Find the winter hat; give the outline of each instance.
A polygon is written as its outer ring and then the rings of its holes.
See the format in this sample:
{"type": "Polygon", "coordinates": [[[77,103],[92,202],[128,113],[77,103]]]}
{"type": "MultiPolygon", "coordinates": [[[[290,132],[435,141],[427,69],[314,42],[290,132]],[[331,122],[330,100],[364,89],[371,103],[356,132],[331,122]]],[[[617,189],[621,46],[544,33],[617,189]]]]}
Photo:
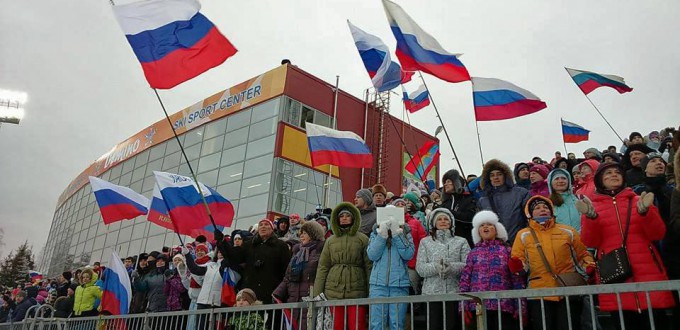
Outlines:
{"type": "Polygon", "coordinates": [[[351,210],[346,209],[342,209],[342,210],[338,212],[338,217],[342,216],[344,214],[350,214],[348,215],[352,216],[352,212],[349,211],[351,210]]]}
{"type": "Polygon", "coordinates": [[[421,203],[418,196],[413,192],[407,192],[403,197],[404,199],[409,201],[413,203],[418,210],[421,206],[421,203]]]}
{"type": "Polygon", "coordinates": [[[538,174],[544,179],[546,179],[549,172],[547,167],[543,165],[538,164],[536,165],[535,165],[530,168],[530,172],[534,172],[538,174]]]}
{"type": "Polygon", "coordinates": [[[561,177],[566,178],[569,182],[570,178],[565,170],[559,170],[557,169],[552,171],[551,183],[556,179],[561,177]]]}
{"type": "Polygon", "coordinates": [[[241,234],[235,234],[233,237],[234,241],[236,239],[242,239],[242,238],[241,234]]]}
{"type": "Polygon", "coordinates": [[[621,161],[620,157],[617,153],[613,153],[605,152],[607,153],[603,153],[602,160],[605,161],[605,158],[609,157],[610,158],[615,162],[619,163],[621,161]]]}
{"type": "Polygon", "coordinates": [[[454,192],[457,193],[462,193],[464,190],[465,182],[466,182],[461,176],[457,170],[453,169],[452,169],[444,173],[444,174],[442,178],[442,184],[447,181],[445,180],[450,180],[453,182],[454,186],[454,192]]]}
{"type": "Polygon", "coordinates": [[[289,216],[289,217],[291,224],[295,219],[295,223],[298,224],[300,223],[301,219],[300,215],[298,213],[294,213],[289,216]]]}
{"type": "Polygon", "coordinates": [[[621,164],[617,163],[602,163],[597,169],[595,173],[594,181],[597,192],[603,194],[608,194],[603,184],[602,179],[604,171],[609,168],[613,167],[617,167],[621,173],[622,179],[623,180],[622,187],[626,187],[626,178],[625,171],[621,164]]]}
{"type": "Polygon", "coordinates": [[[541,195],[535,195],[528,200],[525,206],[525,216],[531,220],[533,211],[538,205],[542,204],[546,205],[550,209],[552,218],[555,215],[554,210],[554,205],[550,199],[541,195]]]}
{"type": "Polygon", "coordinates": [[[635,137],[639,137],[642,138],[644,137],[640,134],[642,133],[636,132],[632,132],[629,136],[629,141],[632,141],[635,137]]]}
{"type": "Polygon", "coordinates": [[[378,194],[379,193],[383,195],[385,198],[387,195],[387,191],[385,187],[381,184],[375,184],[372,188],[372,195],[378,194]]]}
{"type": "Polygon", "coordinates": [[[208,245],[202,244],[198,244],[195,248],[196,252],[201,251],[205,252],[206,254],[210,251],[209,250],[207,246],[208,245]]]}
{"type": "Polygon", "coordinates": [[[389,199],[393,198],[394,197],[394,193],[390,192],[387,192],[386,198],[389,199]]]}
{"type": "Polygon", "coordinates": [[[184,264],[185,260],[185,257],[181,254],[177,254],[172,258],[174,262],[175,259],[180,259],[184,264]]]}
{"type": "Polygon", "coordinates": [[[654,150],[650,148],[645,144],[634,144],[629,146],[624,154],[624,160],[629,164],[633,165],[630,162],[630,156],[631,152],[636,151],[643,152],[641,153],[647,154],[653,152],[654,152],[654,150]]]}
{"type": "Polygon", "coordinates": [[[324,241],[325,239],[325,232],[322,226],[318,222],[314,221],[310,221],[303,223],[300,230],[308,234],[311,240],[316,241],[324,241]]]}
{"type": "Polygon", "coordinates": [[[596,148],[589,148],[584,151],[584,154],[590,152],[594,153],[596,158],[599,160],[603,159],[602,158],[602,153],[596,148]]]}
{"type": "Polygon", "coordinates": [[[66,271],[62,273],[62,276],[68,281],[70,281],[72,278],[72,273],[70,271],[66,271]]]}
{"type": "Polygon", "coordinates": [[[391,203],[391,205],[398,206],[396,205],[400,202],[405,204],[407,202],[403,199],[401,198],[398,198],[394,199],[391,203]]]}
{"type": "Polygon", "coordinates": [[[445,208],[439,208],[432,210],[427,216],[427,222],[432,231],[436,231],[435,221],[440,214],[443,214],[447,216],[451,221],[451,230],[453,231],[455,227],[455,219],[451,211],[445,208]]]}
{"type": "Polygon", "coordinates": [[[246,288],[239,291],[236,296],[236,300],[243,300],[248,301],[250,305],[251,305],[257,301],[257,297],[254,291],[250,289],[246,288]]]}
{"type": "Polygon", "coordinates": [[[493,224],[496,229],[496,238],[501,240],[505,242],[508,240],[508,236],[506,228],[499,221],[498,215],[491,211],[484,210],[479,212],[474,216],[472,221],[473,227],[472,232],[473,242],[476,244],[480,242],[481,238],[479,232],[479,228],[484,224],[493,224]]]}
{"type": "Polygon", "coordinates": [[[442,194],[438,189],[433,189],[431,192],[431,193],[436,194],[441,198],[442,194]]]}
{"type": "Polygon", "coordinates": [[[369,206],[373,203],[372,195],[371,190],[363,188],[365,189],[361,189],[356,192],[356,197],[363,199],[366,205],[369,206]]]}
{"type": "MultiPolygon", "coordinates": [[[[268,226],[273,230],[274,228],[273,223],[268,219],[263,219],[258,222],[258,228],[261,226],[268,226]]],[[[286,221],[288,221],[288,219],[287,217],[286,217],[279,218],[279,222],[280,221],[285,218],[286,221]]]]}
{"type": "Polygon", "coordinates": [[[646,171],[647,166],[650,161],[655,158],[657,158],[661,159],[664,164],[667,164],[665,160],[663,158],[661,153],[655,152],[651,152],[653,153],[649,153],[644,157],[640,160],[640,166],[643,171],[646,171]]]}

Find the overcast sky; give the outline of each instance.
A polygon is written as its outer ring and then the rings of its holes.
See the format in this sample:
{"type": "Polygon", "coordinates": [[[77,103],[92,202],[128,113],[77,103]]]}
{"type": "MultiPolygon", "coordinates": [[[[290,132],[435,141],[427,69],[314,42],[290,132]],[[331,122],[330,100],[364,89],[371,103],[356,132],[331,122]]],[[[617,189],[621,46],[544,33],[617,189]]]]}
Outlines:
{"type": "MultiPolygon", "coordinates": [[[[399,4],[450,52],[465,54],[461,59],[473,76],[505,79],[533,92],[549,104],[546,110],[521,118],[497,122],[482,122],[479,126],[485,159],[499,158],[511,164],[538,155],[549,159],[555,150],[563,150],[559,120],[562,116],[591,130],[590,141],[568,145],[569,151],[581,152],[592,145],[602,149],[618,141],[564,70],[564,66],[623,76],[634,91],[621,96],[612,89],[600,89],[589,95],[622,136],[636,129],[643,133],[680,123],[680,60],[680,44],[674,38],[680,27],[680,1],[554,0],[550,1],[400,0],[399,4]]],[[[162,113],[136,59],[118,25],[107,0],[29,1],[1,0],[0,19],[0,88],[23,90],[30,95],[22,125],[0,126],[0,172],[3,178],[0,188],[0,226],[5,232],[3,255],[27,239],[37,253],[45,245],[58,196],[73,178],[113,146],[163,117],[162,113]]],[[[350,0],[224,1],[204,0],[202,10],[240,51],[221,66],[160,95],[173,113],[210,95],[278,66],[282,58],[289,58],[297,66],[333,84],[339,74],[341,88],[360,98],[370,84],[345,20],[381,38],[393,50],[395,43],[379,0],[350,0]]],[[[466,173],[480,173],[481,163],[475,131],[470,82],[451,84],[426,75],[433,99],[443,118],[466,173]]],[[[431,134],[439,124],[431,107],[411,116],[412,123],[431,134]]],[[[442,169],[454,167],[449,144],[442,139],[442,169]]],[[[401,118],[402,108],[395,96],[391,112],[401,118]]]]}

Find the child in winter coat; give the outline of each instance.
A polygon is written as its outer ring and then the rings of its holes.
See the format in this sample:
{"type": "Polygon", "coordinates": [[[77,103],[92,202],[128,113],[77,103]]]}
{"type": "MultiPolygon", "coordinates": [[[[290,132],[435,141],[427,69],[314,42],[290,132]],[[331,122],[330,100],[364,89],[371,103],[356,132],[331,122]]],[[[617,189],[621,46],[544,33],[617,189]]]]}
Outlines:
{"type": "MultiPolygon", "coordinates": [[[[409,279],[407,263],[413,256],[415,252],[413,241],[408,224],[400,224],[393,222],[384,222],[378,219],[378,224],[371,234],[367,251],[369,259],[374,262],[369,281],[369,298],[386,297],[408,296],[411,284],[409,279]]],[[[377,304],[371,305],[370,316],[370,329],[383,330],[388,324],[390,329],[403,329],[406,312],[408,304],[377,304]]]]}
{"type": "MultiPolygon", "coordinates": [[[[477,213],[472,220],[473,227],[472,235],[475,245],[467,257],[467,261],[460,278],[460,292],[499,291],[503,290],[524,289],[526,280],[521,276],[512,274],[507,266],[511,256],[511,247],[507,243],[508,234],[504,226],[499,222],[499,218],[494,212],[485,210],[477,213]]],[[[519,313],[516,299],[501,299],[500,304],[502,329],[517,329],[519,324],[517,318],[519,313]]],[[[499,304],[497,300],[485,300],[485,309],[489,312],[487,319],[489,329],[499,329],[497,313],[499,304]]],[[[473,324],[476,307],[476,303],[467,300],[464,304],[465,314],[465,320],[467,324],[473,324]]],[[[522,301],[522,312],[527,313],[526,301],[522,301]]],[[[523,319],[527,319],[525,314],[523,319]]]]}
{"type": "Polygon", "coordinates": [[[299,237],[301,226],[306,222],[302,219],[301,219],[300,215],[296,213],[294,213],[289,216],[289,222],[290,226],[287,233],[286,233],[284,237],[281,237],[282,239],[287,240],[294,240],[299,241],[299,237]]]}
{"type": "MultiPolygon", "coordinates": [[[[430,235],[421,241],[417,256],[416,270],[424,278],[422,291],[422,295],[434,295],[459,292],[458,278],[464,267],[470,247],[466,239],[454,235],[454,217],[448,209],[439,208],[432,211],[428,216],[430,235]]],[[[457,302],[445,302],[446,322],[444,322],[444,313],[441,305],[437,303],[430,303],[429,313],[430,329],[453,329],[455,324],[460,324],[460,316],[457,312],[457,302]]]]}
{"type": "MultiPolygon", "coordinates": [[[[248,330],[265,329],[265,320],[260,313],[253,311],[247,312],[235,312],[228,322],[228,330],[248,330]]],[[[248,288],[240,290],[236,297],[236,307],[244,307],[262,305],[262,302],[258,300],[254,291],[248,288]]]]}

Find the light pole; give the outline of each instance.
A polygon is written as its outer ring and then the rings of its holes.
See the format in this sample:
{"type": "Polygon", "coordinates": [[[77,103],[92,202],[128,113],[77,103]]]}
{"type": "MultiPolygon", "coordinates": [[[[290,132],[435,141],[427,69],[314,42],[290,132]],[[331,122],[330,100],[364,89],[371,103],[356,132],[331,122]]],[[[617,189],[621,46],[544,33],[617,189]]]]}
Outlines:
{"type": "Polygon", "coordinates": [[[0,124],[3,123],[18,124],[24,115],[24,105],[27,101],[27,93],[9,90],[0,89],[0,124]]]}

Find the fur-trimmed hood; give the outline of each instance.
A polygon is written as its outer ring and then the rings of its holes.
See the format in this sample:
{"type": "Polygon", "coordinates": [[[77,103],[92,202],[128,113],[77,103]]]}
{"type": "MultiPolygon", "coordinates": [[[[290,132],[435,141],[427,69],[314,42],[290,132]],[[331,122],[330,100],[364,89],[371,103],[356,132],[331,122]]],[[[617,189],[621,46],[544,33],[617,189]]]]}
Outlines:
{"type": "Polygon", "coordinates": [[[501,224],[497,215],[492,211],[484,210],[477,213],[473,218],[472,222],[473,226],[472,233],[473,240],[475,244],[479,243],[481,241],[481,237],[479,233],[479,229],[482,224],[490,223],[494,225],[496,229],[496,238],[501,240],[505,243],[508,239],[508,234],[506,228],[501,224]]]}
{"type": "Polygon", "coordinates": [[[360,227],[361,217],[360,212],[353,204],[346,202],[342,202],[337,205],[333,210],[331,214],[331,230],[335,236],[341,236],[348,232],[342,229],[339,224],[339,213],[343,210],[348,210],[352,214],[353,220],[352,226],[349,229],[348,234],[351,236],[355,235],[358,231],[360,227]]]}
{"type": "Polygon", "coordinates": [[[507,164],[497,159],[491,159],[484,164],[483,170],[481,176],[480,186],[482,190],[484,190],[491,186],[489,176],[492,170],[499,170],[503,172],[505,176],[505,184],[508,188],[512,188],[514,185],[514,176],[513,172],[507,164]]]}
{"type": "Polygon", "coordinates": [[[303,231],[309,235],[312,241],[324,241],[325,239],[325,232],[322,226],[318,222],[314,221],[308,221],[303,224],[302,225],[300,230],[303,231]]]}

